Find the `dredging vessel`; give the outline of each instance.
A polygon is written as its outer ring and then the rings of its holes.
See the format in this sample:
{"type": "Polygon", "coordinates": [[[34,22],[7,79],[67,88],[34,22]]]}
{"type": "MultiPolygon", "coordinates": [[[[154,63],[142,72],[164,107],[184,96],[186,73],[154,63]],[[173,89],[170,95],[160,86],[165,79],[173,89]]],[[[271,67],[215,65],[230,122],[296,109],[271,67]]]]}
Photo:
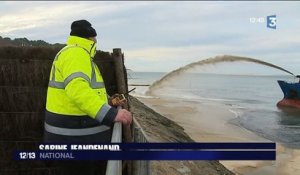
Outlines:
{"type": "Polygon", "coordinates": [[[299,79],[298,82],[290,83],[285,81],[279,80],[278,79],[278,83],[282,91],[283,91],[284,97],[282,100],[277,103],[277,106],[280,107],[292,107],[300,109],[300,75],[295,76],[299,79]]]}

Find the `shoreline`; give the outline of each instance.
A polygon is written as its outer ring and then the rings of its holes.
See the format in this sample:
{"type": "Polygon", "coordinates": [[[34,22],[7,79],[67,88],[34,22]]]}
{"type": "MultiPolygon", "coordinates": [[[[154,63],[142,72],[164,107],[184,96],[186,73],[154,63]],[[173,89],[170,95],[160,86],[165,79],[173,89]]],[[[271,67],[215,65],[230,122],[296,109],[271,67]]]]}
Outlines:
{"type": "MultiPolygon", "coordinates": [[[[175,122],[162,115],[140,101],[140,100],[131,96],[129,98],[130,105],[130,109],[134,117],[143,129],[148,138],[148,142],[173,142],[177,143],[190,142],[195,142],[184,130],[184,128],[179,125],[175,122]]],[[[233,173],[226,168],[218,161],[184,161],[179,160],[175,161],[151,161],[150,165],[151,167],[151,174],[160,175],[224,175],[233,175],[233,173]]]]}
{"type": "MultiPolygon", "coordinates": [[[[194,102],[196,101],[185,100],[174,98],[150,98],[136,97],[143,103],[162,115],[175,122],[179,125],[184,128],[184,130],[191,138],[197,142],[241,142],[245,141],[262,142],[266,142],[271,141],[260,136],[255,133],[230,122],[237,117],[234,111],[230,111],[230,108],[225,106],[214,103],[194,102]]],[[[300,150],[289,148],[279,143],[276,143],[276,161],[220,161],[226,168],[236,174],[247,175],[258,175],[285,174],[289,175],[300,173],[300,168],[296,168],[300,162],[300,150]]]]}

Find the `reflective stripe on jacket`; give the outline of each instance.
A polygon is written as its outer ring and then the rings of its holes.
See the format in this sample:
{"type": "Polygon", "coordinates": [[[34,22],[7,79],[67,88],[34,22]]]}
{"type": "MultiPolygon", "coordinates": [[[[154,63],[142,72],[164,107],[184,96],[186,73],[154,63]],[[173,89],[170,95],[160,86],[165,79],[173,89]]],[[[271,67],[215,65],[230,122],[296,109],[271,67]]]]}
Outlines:
{"type": "Polygon", "coordinates": [[[78,116],[88,116],[103,124],[110,125],[113,121],[118,111],[107,104],[107,95],[102,76],[97,66],[93,61],[96,50],[95,42],[87,39],[74,36],[70,36],[67,42],[67,46],[62,49],[56,56],[52,66],[47,94],[46,110],[57,115],[78,116]]]}

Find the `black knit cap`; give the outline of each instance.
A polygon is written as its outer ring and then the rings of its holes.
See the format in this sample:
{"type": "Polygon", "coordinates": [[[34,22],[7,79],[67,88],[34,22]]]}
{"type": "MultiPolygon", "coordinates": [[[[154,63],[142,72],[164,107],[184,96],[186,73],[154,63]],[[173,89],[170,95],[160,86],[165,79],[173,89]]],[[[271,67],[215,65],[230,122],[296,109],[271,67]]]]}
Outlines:
{"type": "Polygon", "coordinates": [[[72,36],[76,36],[84,38],[94,37],[97,36],[96,30],[92,27],[91,23],[86,20],[76,20],[78,21],[74,21],[71,25],[71,30],[70,35],[72,36]]]}

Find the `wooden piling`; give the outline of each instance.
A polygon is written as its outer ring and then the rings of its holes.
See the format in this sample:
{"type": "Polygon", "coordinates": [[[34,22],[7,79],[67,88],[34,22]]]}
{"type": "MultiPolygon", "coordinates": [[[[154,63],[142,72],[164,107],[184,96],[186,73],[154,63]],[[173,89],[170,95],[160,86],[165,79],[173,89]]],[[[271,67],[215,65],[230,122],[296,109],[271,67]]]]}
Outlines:
{"type": "MultiPolygon", "coordinates": [[[[120,48],[117,48],[113,49],[113,57],[115,65],[116,79],[118,89],[118,93],[121,94],[125,94],[127,91],[128,93],[128,88],[127,83],[125,78],[126,70],[124,67],[124,58],[120,48]]],[[[131,131],[129,128],[123,127],[124,129],[124,133],[125,141],[127,142],[131,142],[133,141],[131,131]]],[[[124,108],[127,109],[128,109],[128,104],[126,104],[124,108]]]]}
{"type": "MultiPolygon", "coordinates": [[[[113,49],[113,54],[112,54],[114,61],[115,64],[116,80],[118,88],[118,93],[120,94],[124,94],[129,91],[128,90],[127,81],[127,77],[124,76],[128,74],[127,73],[124,64],[124,57],[122,53],[120,48],[117,48],[113,49]]],[[[130,126],[125,126],[123,127],[123,131],[124,141],[127,142],[133,142],[132,129],[132,125],[130,126]]],[[[124,164],[127,165],[127,170],[128,174],[132,174],[132,161],[124,161],[124,164]]],[[[129,107],[127,103],[124,107],[125,109],[129,110],[129,107]]]]}

